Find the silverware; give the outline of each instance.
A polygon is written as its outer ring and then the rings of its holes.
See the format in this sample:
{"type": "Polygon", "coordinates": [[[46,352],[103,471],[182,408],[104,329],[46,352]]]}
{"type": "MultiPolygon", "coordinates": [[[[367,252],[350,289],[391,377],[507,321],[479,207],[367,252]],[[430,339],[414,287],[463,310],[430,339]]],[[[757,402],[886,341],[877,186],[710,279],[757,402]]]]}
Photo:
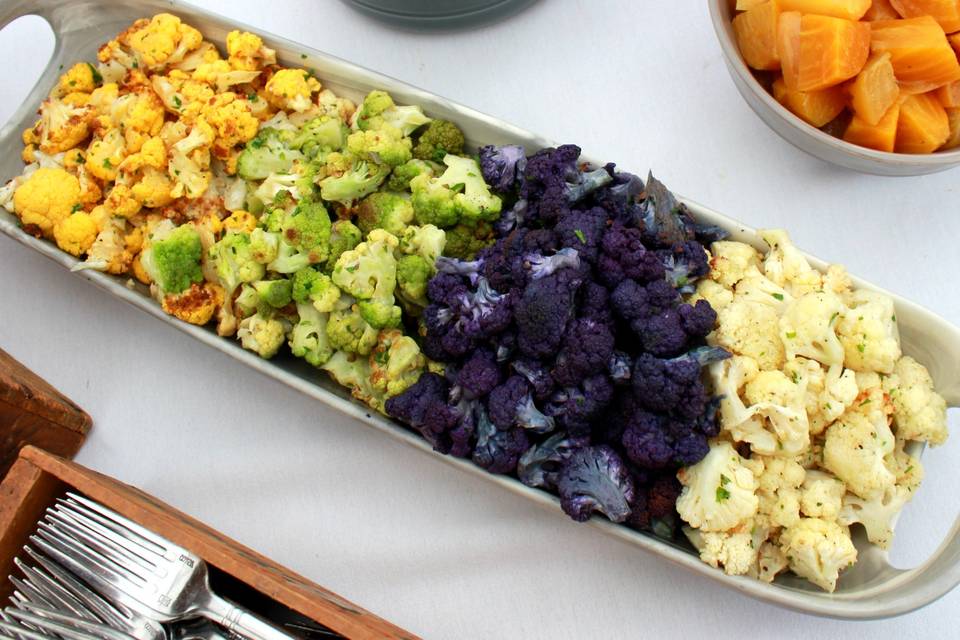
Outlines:
{"type": "Polygon", "coordinates": [[[290,640],[294,637],[244,609],[216,595],[210,588],[206,563],[201,558],[106,508],[78,495],[69,493],[67,499],[59,499],[56,506],[48,510],[31,541],[45,553],[55,559],[109,599],[143,615],[164,623],[172,623],[195,617],[207,618],[229,631],[253,640],[290,640]]]}
{"type": "Polygon", "coordinates": [[[27,640],[55,640],[59,638],[66,640],[136,640],[131,636],[107,625],[72,615],[68,615],[51,608],[29,603],[26,610],[8,607],[2,614],[3,619],[0,623],[0,629],[11,637],[27,640]]]}

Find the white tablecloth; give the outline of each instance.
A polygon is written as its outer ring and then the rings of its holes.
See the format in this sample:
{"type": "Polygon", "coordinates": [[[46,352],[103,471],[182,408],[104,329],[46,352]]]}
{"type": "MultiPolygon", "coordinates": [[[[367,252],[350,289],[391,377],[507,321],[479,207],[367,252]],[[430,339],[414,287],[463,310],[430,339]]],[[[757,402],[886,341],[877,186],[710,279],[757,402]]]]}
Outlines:
{"type": "MultiPolygon", "coordinates": [[[[250,370],[105,294],[5,237],[0,237],[0,345],[91,412],[96,425],[78,459],[82,463],[136,485],[411,631],[433,638],[649,638],[668,637],[857,638],[956,638],[960,591],[914,614],[888,621],[856,624],[807,617],[753,601],[489,485],[414,451],[250,370]]],[[[545,0],[507,22],[460,34],[412,34],[380,25],[331,0],[213,0],[202,3],[210,9],[411,82],[560,141],[578,142],[588,153],[641,173],[651,166],[672,189],[755,226],[784,226],[800,246],[960,323],[960,299],[954,279],[960,268],[957,172],[922,178],[894,179],[852,174],[805,156],[770,132],[741,100],[728,77],[703,2],[661,2],[545,0]]],[[[901,520],[893,554],[900,566],[914,566],[934,551],[958,512],[960,436],[926,456],[927,480],[901,520]]],[[[4,60],[0,122],[12,112],[44,65],[49,41],[36,22],[22,22],[0,33],[0,60],[4,60]]]]}

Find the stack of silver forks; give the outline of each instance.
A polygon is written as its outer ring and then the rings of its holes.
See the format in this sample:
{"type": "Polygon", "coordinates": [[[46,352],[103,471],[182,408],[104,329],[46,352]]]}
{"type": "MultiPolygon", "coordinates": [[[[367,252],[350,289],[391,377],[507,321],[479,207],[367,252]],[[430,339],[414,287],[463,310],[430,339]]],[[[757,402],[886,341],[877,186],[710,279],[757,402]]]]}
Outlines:
{"type": "MultiPolygon", "coordinates": [[[[241,607],[216,595],[209,586],[208,568],[201,558],[93,501],[70,492],[46,512],[23,555],[14,561],[21,575],[9,577],[14,591],[9,606],[0,612],[0,640],[194,640],[225,640],[238,637],[250,640],[292,640],[296,637],[241,607]]],[[[343,636],[319,627],[308,626],[296,629],[311,637],[338,638],[343,636]]]]}

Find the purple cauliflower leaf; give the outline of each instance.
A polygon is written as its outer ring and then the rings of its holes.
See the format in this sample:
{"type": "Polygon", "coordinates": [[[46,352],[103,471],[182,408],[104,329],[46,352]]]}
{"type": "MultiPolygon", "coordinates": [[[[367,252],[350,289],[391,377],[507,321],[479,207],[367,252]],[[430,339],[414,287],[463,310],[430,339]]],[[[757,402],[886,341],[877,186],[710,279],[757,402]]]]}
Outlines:
{"type": "Polygon", "coordinates": [[[614,522],[623,522],[629,517],[635,490],[634,482],[624,462],[610,446],[602,445],[578,449],[565,462],[557,478],[557,485],[563,511],[577,521],[584,522],[595,512],[601,513],[614,522]]]}

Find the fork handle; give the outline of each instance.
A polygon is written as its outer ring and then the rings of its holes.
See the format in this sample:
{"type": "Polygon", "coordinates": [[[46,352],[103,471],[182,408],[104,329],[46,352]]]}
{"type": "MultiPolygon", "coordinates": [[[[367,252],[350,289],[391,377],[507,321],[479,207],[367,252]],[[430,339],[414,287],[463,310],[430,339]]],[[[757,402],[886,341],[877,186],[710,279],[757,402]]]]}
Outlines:
{"type": "Polygon", "coordinates": [[[298,640],[295,636],[290,635],[278,627],[254,614],[244,608],[212,593],[203,611],[203,616],[231,632],[250,640],[298,640]]]}

